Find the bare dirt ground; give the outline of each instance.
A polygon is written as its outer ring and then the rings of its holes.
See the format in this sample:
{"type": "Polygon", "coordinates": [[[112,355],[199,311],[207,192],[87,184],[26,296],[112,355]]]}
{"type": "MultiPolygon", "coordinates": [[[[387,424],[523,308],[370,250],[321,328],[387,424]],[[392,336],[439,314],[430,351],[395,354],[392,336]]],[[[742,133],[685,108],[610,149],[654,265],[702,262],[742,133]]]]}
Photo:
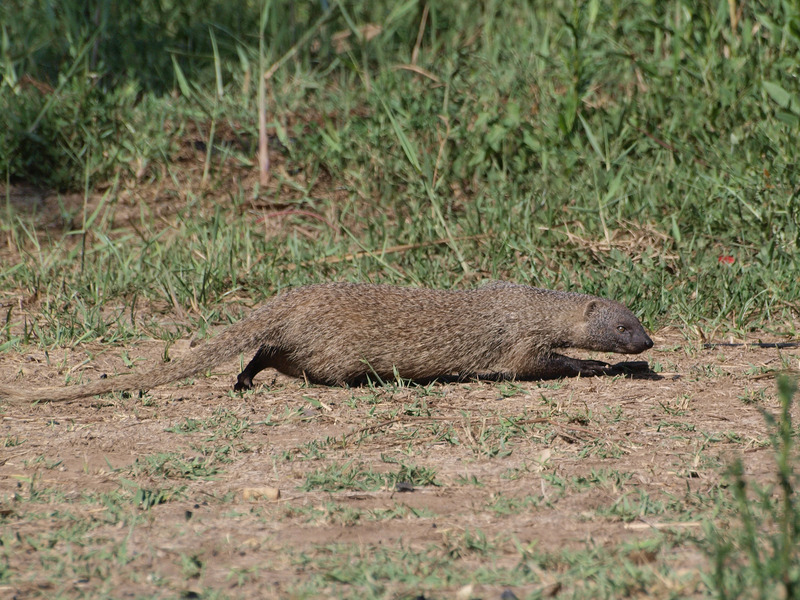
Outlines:
{"type": "MultiPolygon", "coordinates": [[[[240,396],[230,392],[239,364],[222,365],[206,377],[154,390],[143,398],[116,395],[60,404],[2,405],[0,413],[0,511],[10,584],[0,585],[0,596],[19,598],[111,595],[115,597],[206,597],[214,589],[223,597],[297,597],[304,581],[323,574],[337,552],[353,551],[353,562],[390,548],[442,553],[469,572],[487,562],[512,569],[520,560],[520,546],[543,554],[589,548],[611,550],[630,540],[701,533],[690,509],[720,486],[725,463],[742,456],[747,476],[763,483],[773,479],[774,460],[762,411],[777,412],[775,379],[761,372],[799,367],[800,351],[744,347],[698,348],[674,330],[654,333],[656,348],[643,356],[658,373],[634,377],[578,378],[558,382],[452,383],[419,388],[398,386],[348,389],[310,386],[265,370],[255,391],[240,396]],[[397,473],[400,464],[433,471],[433,481],[402,492],[393,478],[365,490],[332,488],[349,473],[397,473]],[[278,500],[258,495],[254,488],[278,488],[278,500]],[[480,552],[474,538],[480,534],[492,550],[480,552]],[[308,482],[327,473],[326,485],[308,482]]],[[[84,346],[46,359],[43,353],[0,354],[0,383],[25,386],[61,385],[67,371],[87,379],[128,370],[121,355],[142,359],[136,370],[159,362],[163,344],[146,342],[132,347],[84,346]]],[[[666,551],[643,552],[637,562],[668,564],[671,576],[632,596],[689,597],[701,594],[699,568],[707,559],[688,542],[666,551]]],[[[519,597],[543,591],[555,595],[570,591],[560,583],[564,567],[554,563],[512,590],[519,597]]],[[[477,585],[463,597],[499,598],[506,585],[477,585]]],[[[415,597],[418,590],[384,581],[388,597],[415,597]]],[[[317,596],[341,596],[344,589],[333,576],[317,596]]],[[[454,594],[471,580],[467,577],[444,587],[454,594]]],[[[186,341],[172,348],[173,354],[189,349],[186,341]]]]}

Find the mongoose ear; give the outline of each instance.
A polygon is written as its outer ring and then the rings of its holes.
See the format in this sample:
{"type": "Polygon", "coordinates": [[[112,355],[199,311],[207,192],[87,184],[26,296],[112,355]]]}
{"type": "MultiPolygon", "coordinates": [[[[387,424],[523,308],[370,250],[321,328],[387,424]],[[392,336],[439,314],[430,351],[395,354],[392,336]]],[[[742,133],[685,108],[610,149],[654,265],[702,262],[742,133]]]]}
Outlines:
{"type": "Polygon", "coordinates": [[[584,308],[584,316],[587,320],[599,307],[599,302],[595,299],[590,299],[586,304],[584,308]]]}

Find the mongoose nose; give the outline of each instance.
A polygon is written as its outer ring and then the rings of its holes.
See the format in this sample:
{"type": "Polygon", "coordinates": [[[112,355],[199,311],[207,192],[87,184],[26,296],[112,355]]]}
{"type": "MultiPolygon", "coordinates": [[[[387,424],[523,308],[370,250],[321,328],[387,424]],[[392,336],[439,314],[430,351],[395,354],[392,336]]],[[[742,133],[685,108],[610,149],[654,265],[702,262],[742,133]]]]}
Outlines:
{"type": "Polygon", "coordinates": [[[645,336],[645,341],[646,349],[649,349],[653,347],[654,345],[653,341],[652,340],[649,336],[645,336]]]}

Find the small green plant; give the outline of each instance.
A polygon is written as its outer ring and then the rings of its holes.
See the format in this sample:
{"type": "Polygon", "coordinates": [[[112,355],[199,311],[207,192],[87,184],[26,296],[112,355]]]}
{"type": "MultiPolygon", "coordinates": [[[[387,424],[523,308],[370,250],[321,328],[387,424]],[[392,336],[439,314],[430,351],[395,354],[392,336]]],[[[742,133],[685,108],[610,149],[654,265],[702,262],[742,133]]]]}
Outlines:
{"type": "Polygon", "coordinates": [[[215,463],[219,462],[219,457],[216,453],[206,456],[185,457],[177,453],[171,452],[165,452],[136,459],[131,468],[132,475],[146,475],[152,477],[161,477],[169,479],[210,479],[221,472],[215,463]]]}
{"type": "Polygon", "coordinates": [[[517,497],[505,495],[500,495],[493,498],[491,502],[487,505],[487,509],[499,515],[512,515],[527,512],[538,507],[543,502],[543,498],[529,495],[521,497],[517,497]]]}
{"type": "Polygon", "coordinates": [[[698,542],[712,560],[713,568],[705,577],[707,585],[722,599],[739,597],[743,594],[764,599],[780,597],[789,599],[800,597],[800,508],[797,487],[800,482],[793,465],[798,459],[791,411],[798,382],[782,375],[778,380],[780,411],[778,417],[762,410],[765,419],[772,430],[770,437],[775,454],[775,470],[777,485],[760,486],[748,480],[742,460],[738,459],[730,466],[728,475],[732,483],[731,491],[738,513],[738,524],[726,523],[722,526],[710,520],[704,522],[705,539],[698,542]]]}
{"type": "Polygon", "coordinates": [[[459,475],[456,479],[456,483],[459,485],[465,485],[479,487],[484,487],[485,483],[484,485],[475,475],[468,475],[459,475]]]}
{"type": "Polygon", "coordinates": [[[211,432],[205,441],[211,441],[221,438],[229,440],[241,438],[243,434],[251,429],[251,424],[248,418],[241,418],[224,408],[215,409],[213,416],[207,419],[186,418],[182,423],[178,423],[166,429],[166,432],[186,434],[201,431],[211,432]]]}
{"type": "Polygon", "coordinates": [[[755,404],[759,405],[763,404],[766,399],[766,389],[762,388],[754,389],[748,386],[743,393],[738,396],[738,399],[742,401],[745,404],[755,404]]]}
{"type": "Polygon", "coordinates": [[[24,439],[20,439],[20,437],[16,435],[12,436],[7,436],[3,437],[0,441],[0,447],[8,448],[18,446],[25,443],[28,440],[24,439]]]}
{"type": "Polygon", "coordinates": [[[145,488],[130,480],[123,478],[120,481],[121,486],[129,490],[132,494],[132,502],[141,509],[146,511],[153,507],[182,497],[185,489],[185,485],[178,488],[163,488],[155,489],[145,488]]]}
{"type": "Polygon", "coordinates": [[[42,455],[41,455],[33,459],[23,461],[23,464],[27,467],[41,467],[45,469],[51,470],[56,468],[60,466],[62,462],[61,460],[49,459],[42,455]]]}
{"type": "Polygon", "coordinates": [[[445,549],[449,556],[453,558],[462,558],[470,555],[487,556],[494,552],[497,545],[495,541],[488,538],[484,532],[478,529],[474,530],[467,529],[460,533],[454,532],[446,534],[444,542],[445,549]]]}
{"type": "Polygon", "coordinates": [[[307,475],[305,484],[300,488],[304,491],[317,490],[329,492],[343,490],[377,490],[382,488],[384,484],[383,475],[352,461],[349,461],[343,465],[333,464],[325,468],[317,470],[307,475]]]}
{"type": "MultiPolygon", "coordinates": [[[[416,486],[436,485],[435,479],[436,473],[431,469],[401,463],[397,471],[388,473],[380,473],[351,460],[342,465],[334,464],[322,469],[317,470],[307,475],[305,484],[300,488],[305,491],[316,490],[328,491],[351,490],[376,490],[386,487],[392,487],[399,483],[406,483],[416,486]]],[[[397,463],[398,461],[384,457],[384,462],[397,463]]]]}

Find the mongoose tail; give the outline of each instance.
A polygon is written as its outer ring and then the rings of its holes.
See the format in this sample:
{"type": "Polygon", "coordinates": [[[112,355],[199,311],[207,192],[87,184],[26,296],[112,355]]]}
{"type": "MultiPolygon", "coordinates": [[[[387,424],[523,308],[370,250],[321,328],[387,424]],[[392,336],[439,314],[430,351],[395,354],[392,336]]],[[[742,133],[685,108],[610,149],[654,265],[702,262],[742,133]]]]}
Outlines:
{"type": "Polygon", "coordinates": [[[192,376],[209,368],[244,351],[259,347],[263,342],[256,337],[251,322],[252,315],[230,326],[226,331],[231,334],[212,338],[197,348],[169,363],[156,366],[145,372],[128,374],[101,379],[86,384],[73,386],[31,389],[14,389],[0,384],[0,400],[9,402],[66,401],[117,391],[131,391],[146,390],[192,376]]]}

